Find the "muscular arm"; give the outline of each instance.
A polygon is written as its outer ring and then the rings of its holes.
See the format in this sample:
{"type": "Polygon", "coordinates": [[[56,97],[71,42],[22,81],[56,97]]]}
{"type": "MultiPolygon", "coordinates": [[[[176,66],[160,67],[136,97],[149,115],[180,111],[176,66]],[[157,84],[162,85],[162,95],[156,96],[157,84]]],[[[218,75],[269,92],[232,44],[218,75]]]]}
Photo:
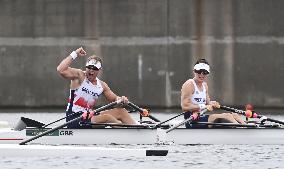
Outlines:
{"type": "Polygon", "coordinates": [[[116,100],[118,97],[109,87],[105,82],[101,81],[102,83],[103,88],[104,92],[103,90],[104,95],[107,100],[107,101],[111,102],[116,101],[116,100]]]}
{"type": "Polygon", "coordinates": [[[66,58],[62,60],[60,64],[59,64],[57,68],[57,72],[63,77],[67,79],[72,80],[79,78],[80,72],[83,70],[72,68],[70,66],[72,62],[72,60],[71,56],[67,56],[66,58]]]}
{"type": "Polygon", "coordinates": [[[75,50],[77,51],[74,51],[76,57],[72,59],[72,58],[71,54],[61,61],[61,63],[57,66],[57,70],[60,75],[65,78],[71,80],[79,79],[84,74],[82,70],[78,69],[72,68],[70,66],[73,60],[74,59],[78,56],[85,56],[86,54],[86,53],[82,47],[79,48],[75,50]]]}
{"type": "Polygon", "coordinates": [[[192,82],[188,80],[188,81],[185,82],[182,87],[181,92],[181,104],[182,110],[183,112],[190,111],[195,111],[200,109],[199,105],[195,104],[194,105],[191,101],[192,95],[194,92],[194,86],[192,82]]]}

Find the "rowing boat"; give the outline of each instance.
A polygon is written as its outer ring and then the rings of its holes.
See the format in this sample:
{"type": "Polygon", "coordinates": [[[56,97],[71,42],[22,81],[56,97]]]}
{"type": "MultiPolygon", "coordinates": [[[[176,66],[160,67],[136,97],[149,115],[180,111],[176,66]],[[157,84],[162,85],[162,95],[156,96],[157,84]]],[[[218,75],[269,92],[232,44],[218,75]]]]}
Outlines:
{"type": "MultiPolygon", "coordinates": [[[[37,121],[22,117],[18,124],[14,129],[10,128],[4,128],[0,129],[0,144],[17,144],[24,145],[28,143],[47,145],[93,145],[124,144],[284,144],[284,122],[266,117],[253,112],[249,112],[225,106],[221,106],[220,108],[250,117],[263,119],[258,122],[251,124],[214,123],[196,122],[193,116],[185,120],[172,125],[165,123],[184,114],[182,113],[162,122],[152,116],[148,116],[156,122],[143,124],[143,123],[135,125],[115,124],[82,123],[82,125],[88,125],[94,127],[100,126],[99,128],[85,129],[69,129],[65,127],[69,124],[83,119],[79,117],[53,128],[45,128],[54,122],[45,125],[37,121]],[[213,126],[213,128],[195,129],[196,128],[187,129],[182,126],[186,123],[201,125],[208,125],[213,126]]],[[[117,103],[114,102],[97,109],[97,111],[102,111],[117,103]]],[[[129,105],[140,112],[144,112],[142,109],[130,102],[129,105]]],[[[204,109],[199,113],[204,113],[208,109],[204,109]]],[[[59,120],[54,121],[58,122],[59,120]]]]}
{"type": "MultiPolygon", "coordinates": [[[[159,128],[137,128],[133,127],[129,128],[123,127],[125,128],[106,128],[84,129],[69,129],[65,128],[59,129],[43,137],[41,137],[32,141],[33,144],[64,145],[72,144],[85,145],[87,144],[92,145],[121,144],[284,144],[284,128],[276,127],[244,127],[224,128],[192,129],[178,128],[166,134],[167,129],[159,128]]],[[[8,128],[0,129],[0,144],[18,144],[24,140],[28,139],[48,130],[49,129],[28,128],[18,131],[8,128]]]]}

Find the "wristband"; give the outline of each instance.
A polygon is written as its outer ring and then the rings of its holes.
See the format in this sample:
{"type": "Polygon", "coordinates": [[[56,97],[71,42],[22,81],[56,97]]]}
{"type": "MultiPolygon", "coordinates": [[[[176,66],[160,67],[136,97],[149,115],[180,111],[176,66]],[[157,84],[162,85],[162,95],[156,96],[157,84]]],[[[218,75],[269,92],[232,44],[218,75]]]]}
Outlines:
{"type": "Polygon", "coordinates": [[[201,110],[206,109],[206,105],[204,104],[200,104],[198,105],[200,109],[201,110]]]}
{"type": "Polygon", "coordinates": [[[70,55],[71,56],[74,61],[78,56],[76,52],[77,51],[73,51],[70,55]]]}

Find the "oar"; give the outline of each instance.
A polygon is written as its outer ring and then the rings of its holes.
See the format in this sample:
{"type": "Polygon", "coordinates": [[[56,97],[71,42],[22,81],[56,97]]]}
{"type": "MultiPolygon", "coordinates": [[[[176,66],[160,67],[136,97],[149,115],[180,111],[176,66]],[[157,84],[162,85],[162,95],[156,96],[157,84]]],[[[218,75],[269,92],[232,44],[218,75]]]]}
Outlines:
{"type": "Polygon", "coordinates": [[[50,125],[60,121],[76,114],[81,113],[79,112],[75,112],[73,113],[68,115],[64,117],[50,123],[49,124],[45,124],[35,120],[23,117],[22,116],[19,122],[18,122],[14,128],[14,130],[20,130],[18,131],[25,129],[27,127],[28,127],[45,128],[50,125]]]}
{"type": "Polygon", "coordinates": [[[164,121],[157,124],[156,124],[154,128],[158,128],[159,127],[163,124],[178,117],[185,114],[187,112],[183,112],[169,119],[164,121]]]}
{"type": "Polygon", "coordinates": [[[54,121],[43,126],[41,127],[44,128],[50,125],[60,121],[67,118],[68,117],[70,117],[76,114],[79,114],[81,112],[75,112],[73,113],[68,115],[55,121],[54,121]]]}
{"type": "Polygon", "coordinates": [[[62,118],[49,123],[41,127],[44,128],[50,125],[65,119],[68,117],[70,117],[76,114],[82,113],[80,112],[76,112],[72,113],[64,117],[62,117],[62,118]]]}
{"type": "MultiPolygon", "coordinates": [[[[128,105],[135,109],[141,113],[145,112],[144,111],[144,110],[131,102],[128,102],[128,105]]],[[[148,117],[156,122],[160,122],[160,120],[153,116],[149,114],[148,117]]]]}
{"type": "Polygon", "coordinates": [[[230,107],[226,106],[220,106],[220,110],[221,109],[237,113],[245,116],[251,118],[249,117],[258,118],[272,122],[278,123],[284,125],[284,122],[282,121],[270,118],[267,117],[262,115],[258,115],[257,113],[250,111],[246,111],[230,107]]]}
{"type": "MultiPolygon", "coordinates": [[[[54,131],[62,128],[74,122],[76,122],[80,120],[81,120],[82,116],[81,116],[79,117],[78,117],[61,125],[52,129],[46,131],[29,139],[23,141],[18,144],[22,145],[26,145],[25,144],[38,138],[46,135],[53,132],[54,131]]],[[[96,110],[95,112],[99,112],[107,109],[117,104],[119,102],[112,102],[108,104],[97,109],[96,110]]]]}
{"type": "MultiPolygon", "coordinates": [[[[186,119],[183,121],[170,128],[166,130],[166,133],[168,133],[173,130],[184,124],[188,122],[191,122],[195,119],[197,118],[193,115],[192,115],[187,119],[186,119]]],[[[201,115],[207,111],[207,109],[205,109],[201,111],[200,114],[201,115]]]]}
{"type": "MultiPolygon", "coordinates": [[[[44,128],[50,125],[65,119],[68,117],[70,117],[76,114],[79,114],[81,112],[75,112],[73,113],[68,115],[64,117],[50,123],[43,126],[41,127],[44,128]]],[[[127,113],[131,113],[136,111],[135,110],[131,110],[127,113]]]]}

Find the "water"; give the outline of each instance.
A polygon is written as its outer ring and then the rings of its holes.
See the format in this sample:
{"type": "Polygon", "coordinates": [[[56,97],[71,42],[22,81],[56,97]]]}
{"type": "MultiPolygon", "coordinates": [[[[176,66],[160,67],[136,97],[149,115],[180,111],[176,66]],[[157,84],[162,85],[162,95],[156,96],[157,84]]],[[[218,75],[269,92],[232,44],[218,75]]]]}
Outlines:
{"type": "MultiPolygon", "coordinates": [[[[216,169],[240,168],[251,169],[259,168],[266,169],[277,169],[284,167],[283,156],[284,158],[284,146],[280,145],[263,145],[257,146],[235,145],[177,145],[179,146],[170,145],[168,146],[162,146],[163,148],[167,147],[170,151],[167,157],[123,157],[125,158],[117,157],[81,157],[77,155],[73,157],[65,157],[23,158],[4,158],[0,159],[1,168],[6,169],[15,169],[30,168],[43,169],[47,168],[70,169],[74,168],[89,169],[101,168],[106,169],[120,168],[121,169],[153,169],[151,168],[160,169],[169,169],[190,168],[201,169],[205,168],[216,169]]],[[[144,146],[135,146],[135,148],[140,148],[144,146]]]]}
{"type": "MultiPolygon", "coordinates": [[[[277,169],[284,168],[284,145],[122,145],[108,145],[105,147],[146,148],[169,149],[169,154],[165,157],[102,157],[80,157],[80,154],[77,154],[72,157],[43,157],[33,158],[29,157],[23,158],[9,157],[0,158],[0,169],[24,169],[29,168],[44,169],[48,168],[59,169],[71,169],[75,168],[88,169],[111,169],[115,168],[124,169],[153,169],[151,168],[160,169],[186,168],[201,169],[205,168],[216,169],[225,169],[229,168],[233,169],[238,168],[253,169],[257,168],[268,169],[277,169]]],[[[22,116],[27,117],[46,123],[56,120],[64,116],[63,112],[53,113],[44,112],[46,113],[0,113],[0,121],[8,121],[12,126],[22,116]]],[[[174,114],[161,114],[159,113],[154,115],[158,117],[163,121],[174,114]]],[[[276,119],[283,119],[283,116],[279,115],[273,115],[272,117],[276,119]]],[[[138,116],[134,114],[132,116],[138,121],[138,116]]]]}

